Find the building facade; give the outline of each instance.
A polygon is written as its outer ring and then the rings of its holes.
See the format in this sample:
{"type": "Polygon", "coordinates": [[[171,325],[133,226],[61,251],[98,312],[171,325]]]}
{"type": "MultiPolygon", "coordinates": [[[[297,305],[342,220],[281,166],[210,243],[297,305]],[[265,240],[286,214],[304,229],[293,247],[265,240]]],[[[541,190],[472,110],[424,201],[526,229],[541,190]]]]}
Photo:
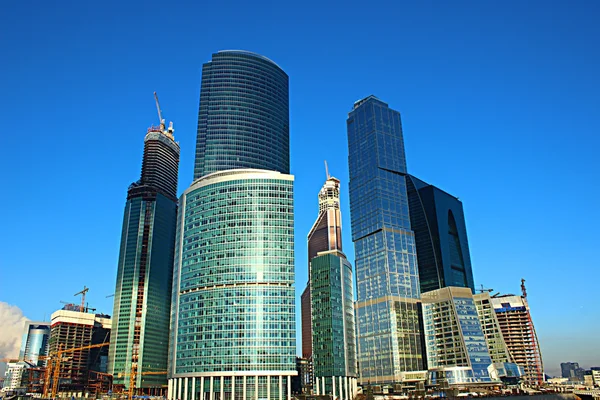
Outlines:
{"type": "Polygon", "coordinates": [[[20,352],[19,359],[26,361],[37,366],[46,366],[46,360],[43,358],[48,355],[48,349],[51,326],[50,323],[42,322],[35,322],[29,321],[25,323],[20,352]]]}
{"type": "Polygon", "coordinates": [[[411,175],[407,175],[407,188],[409,203],[411,227],[415,234],[421,293],[449,286],[458,287],[469,287],[474,292],[474,282],[462,203],[459,199],[411,175]]]}
{"type": "Polygon", "coordinates": [[[211,61],[203,65],[194,174],[194,183],[181,195],[178,216],[172,299],[168,398],[181,400],[226,398],[251,399],[278,399],[291,397],[291,377],[296,375],[293,176],[289,175],[289,117],[288,76],[275,63],[263,56],[245,51],[223,51],[213,54],[211,61]]]}
{"type": "Polygon", "coordinates": [[[525,296],[505,295],[491,298],[492,304],[501,328],[502,334],[512,358],[515,363],[524,369],[524,383],[531,386],[539,386],[543,384],[544,380],[544,372],[540,347],[532,320],[528,303],[525,296]]]}
{"type": "Polygon", "coordinates": [[[427,362],[430,374],[430,383],[437,384],[462,385],[492,382],[488,370],[492,362],[471,290],[468,288],[447,287],[422,293],[424,332],[426,346],[427,362]]]}
{"type": "MultiPolygon", "coordinates": [[[[325,183],[319,192],[318,196],[319,204],[319,214],[309,233],[307,238],[308,250],[308,274],[310,277],[310,265],[311,261],[319,252],[335,250],[342,251],[340,200],[340,181],[328,175],[325,183]]],[[[311,295],[310,279],[301,297],[302,344],[302,356],[310,359],[312,355],[312,338],[311,295]]]]}
{"type": "Polygon", "coordinates": [[[212,55],[212,60],[203,65],[199,110],[194,175],[194,180],[214,172],[238,168],[262,169],[278,171],[289,175],[289,99],[288,76],[276,63],[261,55],[240,50],[218,51],[212,55]]]}
{"type": "Polygon", "coordinates": [[[313,365],[315,382],[313,391],[317,394],[327,394],[342,400],[352,400],[356,393],[357,371],[355,325],[354,306],[353,301],[354,295],[352,273],[352,267],[344,254],[337,250],[319,252],[311,261],[310,279],[312,311],[313,365]]]}
{"type": "Polygon", "coordinates": [[[406,178],[406,165],[400,113],[389,108],[387,104],[372,95],[355,103],[347,119],[350,182],[349,187],[351,213],[352,239],[354,243],[357,281],[357,298],[356,309],[360,382],[372,384],[402,382],[404,372],[423,370],[419,304],[420,288],[414,235],[410,225],[406,178]]]}
{"type": "MultiPolygon", "coordinates": [[[[80,307],[73,308],[68,306],[53,313],[51,317],[51,332],[49,342],[49,353],[54,356],[59,350],[67,350],[110,342],[112,322],[110,316],[80,311],[80,307]]],[[[89,349],[67,352],[63,358],[59,369],[57,392],[82,391],[87,390],[89,371],[107,372],[100,371],[102,359],[106,360],[108,356],[108,345],[95,349],[89,349]]]]}
{"type": "Polygon", "coordinates": [[[488,348],[491,359],[493,363],[509,363],[513,361],[501,331],[500,325],[495,313],[489,293],[483,292],[473,296],[481,324],[488,348]]]}
{"type": "Polygon", "coordinates": [[[291,393],[291,377],[296,374],[294,254],[293,176],[272,171],[235,169],[211,174],[197,180],[181,195],[174,277],[171,360],[170,364],[169,399],[212,399],[216,396],[241,396],[245,399],[263,398],[278,399],[291,393]]]}
{"type": "Polygon", "coordinates": [[[123,223],[114,300],[113,335],[109,353],[109,371],[114,377],[114,384],[129,388],[131,374],[135,374],[135,387],[148,394],[157,394],[167,382],[166,378],[175,233],[177,212],[177,185],[180,148],[174,137],[172,123],[167,129],[162,119],[160,125],[149,128],[145,137],[141,176],[138,181],[130,185],[128,190],[123,223]],[[165,374],[143,374],[149,372],[165,374]]]}

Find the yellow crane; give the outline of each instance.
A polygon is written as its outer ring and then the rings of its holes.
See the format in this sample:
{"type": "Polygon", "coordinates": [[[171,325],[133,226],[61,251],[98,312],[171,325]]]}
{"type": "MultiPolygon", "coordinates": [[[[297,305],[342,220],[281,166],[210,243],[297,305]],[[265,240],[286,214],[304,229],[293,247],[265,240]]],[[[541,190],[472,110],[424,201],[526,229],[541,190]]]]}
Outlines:
{"type": "Polygon", "coordinates": [[[55,398],[58,390],[58,380],[60,376],[61,363],[64,354],[72,352],[92,349],[107,346],[111,343],[106,342],[104,343],[96,344],[75,348],[63,349],[63,344],[59,344],[59,348],[55,355],[49,357],[46,372],[44,386],[44,397],[47,398],[50,393],[52,398],[55,398]],[[52,384],[50,381],[52,376],[52,384]]]}
{"type": "Polygon", "coordinates": [[[149,375],[163,375],[167,374],[167,371],[150,371],[139,373],[137,371],[137,363],[132,363],[131,373],[119,373],[118,376],[119,378],[127,376],[130,378],[128,393],[128,399],[131,400],[133,397],[135,390],[135,380],[138,374],[142,376],[149,375]]]}

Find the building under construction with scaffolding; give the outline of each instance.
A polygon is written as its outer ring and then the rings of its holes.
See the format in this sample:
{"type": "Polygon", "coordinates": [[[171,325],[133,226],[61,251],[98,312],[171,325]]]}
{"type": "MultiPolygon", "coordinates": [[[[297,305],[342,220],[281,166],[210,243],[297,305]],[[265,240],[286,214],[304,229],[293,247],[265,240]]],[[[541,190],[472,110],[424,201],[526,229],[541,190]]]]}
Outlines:
{"type": "MultiPolygon", "coordinates": [[[[109,342],[112,322],[109,315],[91,313],[77,305],[68,304],[62,309],[53,313],[51,319],[51,328],[49,344],[49,355],[56,355],[60,351],[96,345],[109,342]]],[[[59,359],[54,361],[56,370],[53,374],[52,380],[57,392],[89,392],[88,386],[90,378],[90,372],[107,373],[108,350],[106,345],[98,348],[70,351],[59,359]]],[[[98,380],[93,373],[92,381],[98,380]]]]}
{"type": "Polygon", "coordinates": [[[524,383],[530,386],[539,386],[543,384],[544,380],[544,372],[542,360],[541,351],[535,329],[533,324],[524,286],[522,286],[523,290],[523,295],[503,295],[491,297],[491,301],[499,323],[503,338],[514,363],[525,369],[523,379],[524,383]]]}

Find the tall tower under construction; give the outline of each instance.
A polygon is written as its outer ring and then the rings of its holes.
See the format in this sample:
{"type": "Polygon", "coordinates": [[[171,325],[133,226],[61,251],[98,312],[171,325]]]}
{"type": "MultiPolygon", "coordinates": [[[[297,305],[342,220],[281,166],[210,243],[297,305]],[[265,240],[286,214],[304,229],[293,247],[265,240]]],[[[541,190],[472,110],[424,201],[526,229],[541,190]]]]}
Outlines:
{"type": "Polygon", "coordinates": [[[161,113],[158,99],[155,94],[160,124],[149,128],[145,137],[141,178],[129,186],[123,224],[115,293],[112,336],[109,352],[109,371],[114,377],[114,385],[123,385],[128,389],[132,382],[142,392],[148,394],[159,394],[167,382],[166,377],[173,264],[177,209],[177,185],[180,148],[173,135],[172,122],[167,129],[161,113]]]}
{"type": "Polygon", "coordinates": [[[498,320],[502,334],[511,357],[515,363],[524,369],[523,381],[530,386],[539,386],[543,384],[544,380],[544,372],[540,347],[535,329],[532,320],[523,280],[522,286],[523,292],[522,296],[514,295],[509,295],[495,296],[491,298],[492,304],[498,320]]]}

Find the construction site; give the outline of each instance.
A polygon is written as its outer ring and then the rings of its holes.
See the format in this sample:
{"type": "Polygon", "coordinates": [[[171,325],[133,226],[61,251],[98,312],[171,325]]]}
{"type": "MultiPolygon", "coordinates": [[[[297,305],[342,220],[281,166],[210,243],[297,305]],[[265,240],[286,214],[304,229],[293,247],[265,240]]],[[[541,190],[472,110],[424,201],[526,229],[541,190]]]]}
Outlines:
{"type": "Polygon", "coordinates": [[[148,390],[135,387],[136,378],[141,375],[166,375],[166,371],[161,371],[137,373],[137,365],[134,364],[129,372],[119,374],[118,378],[127,380],[128,385],[113,385],[113,376],[107,372],[108,356],[112,320],[109,315],[95,313],[95,309],[89,308],[85,302],[85,295],[89,289],[85,285],[83,290],[74,295],[81,295],[81,304],[62,302],[65,306],[51,315],[51,327],[44,354],[27,354],[18,359],[4,359],[0,361],[7,363],[8,369],[7,375],[11,381],[12,389],[1,393],[5,399],[31,397],[48,399],[65,398],[97,398],[109,396],[115,398],[131,399],[135,396],[163,395],[162,391],[158,389],[148,390]]]}

